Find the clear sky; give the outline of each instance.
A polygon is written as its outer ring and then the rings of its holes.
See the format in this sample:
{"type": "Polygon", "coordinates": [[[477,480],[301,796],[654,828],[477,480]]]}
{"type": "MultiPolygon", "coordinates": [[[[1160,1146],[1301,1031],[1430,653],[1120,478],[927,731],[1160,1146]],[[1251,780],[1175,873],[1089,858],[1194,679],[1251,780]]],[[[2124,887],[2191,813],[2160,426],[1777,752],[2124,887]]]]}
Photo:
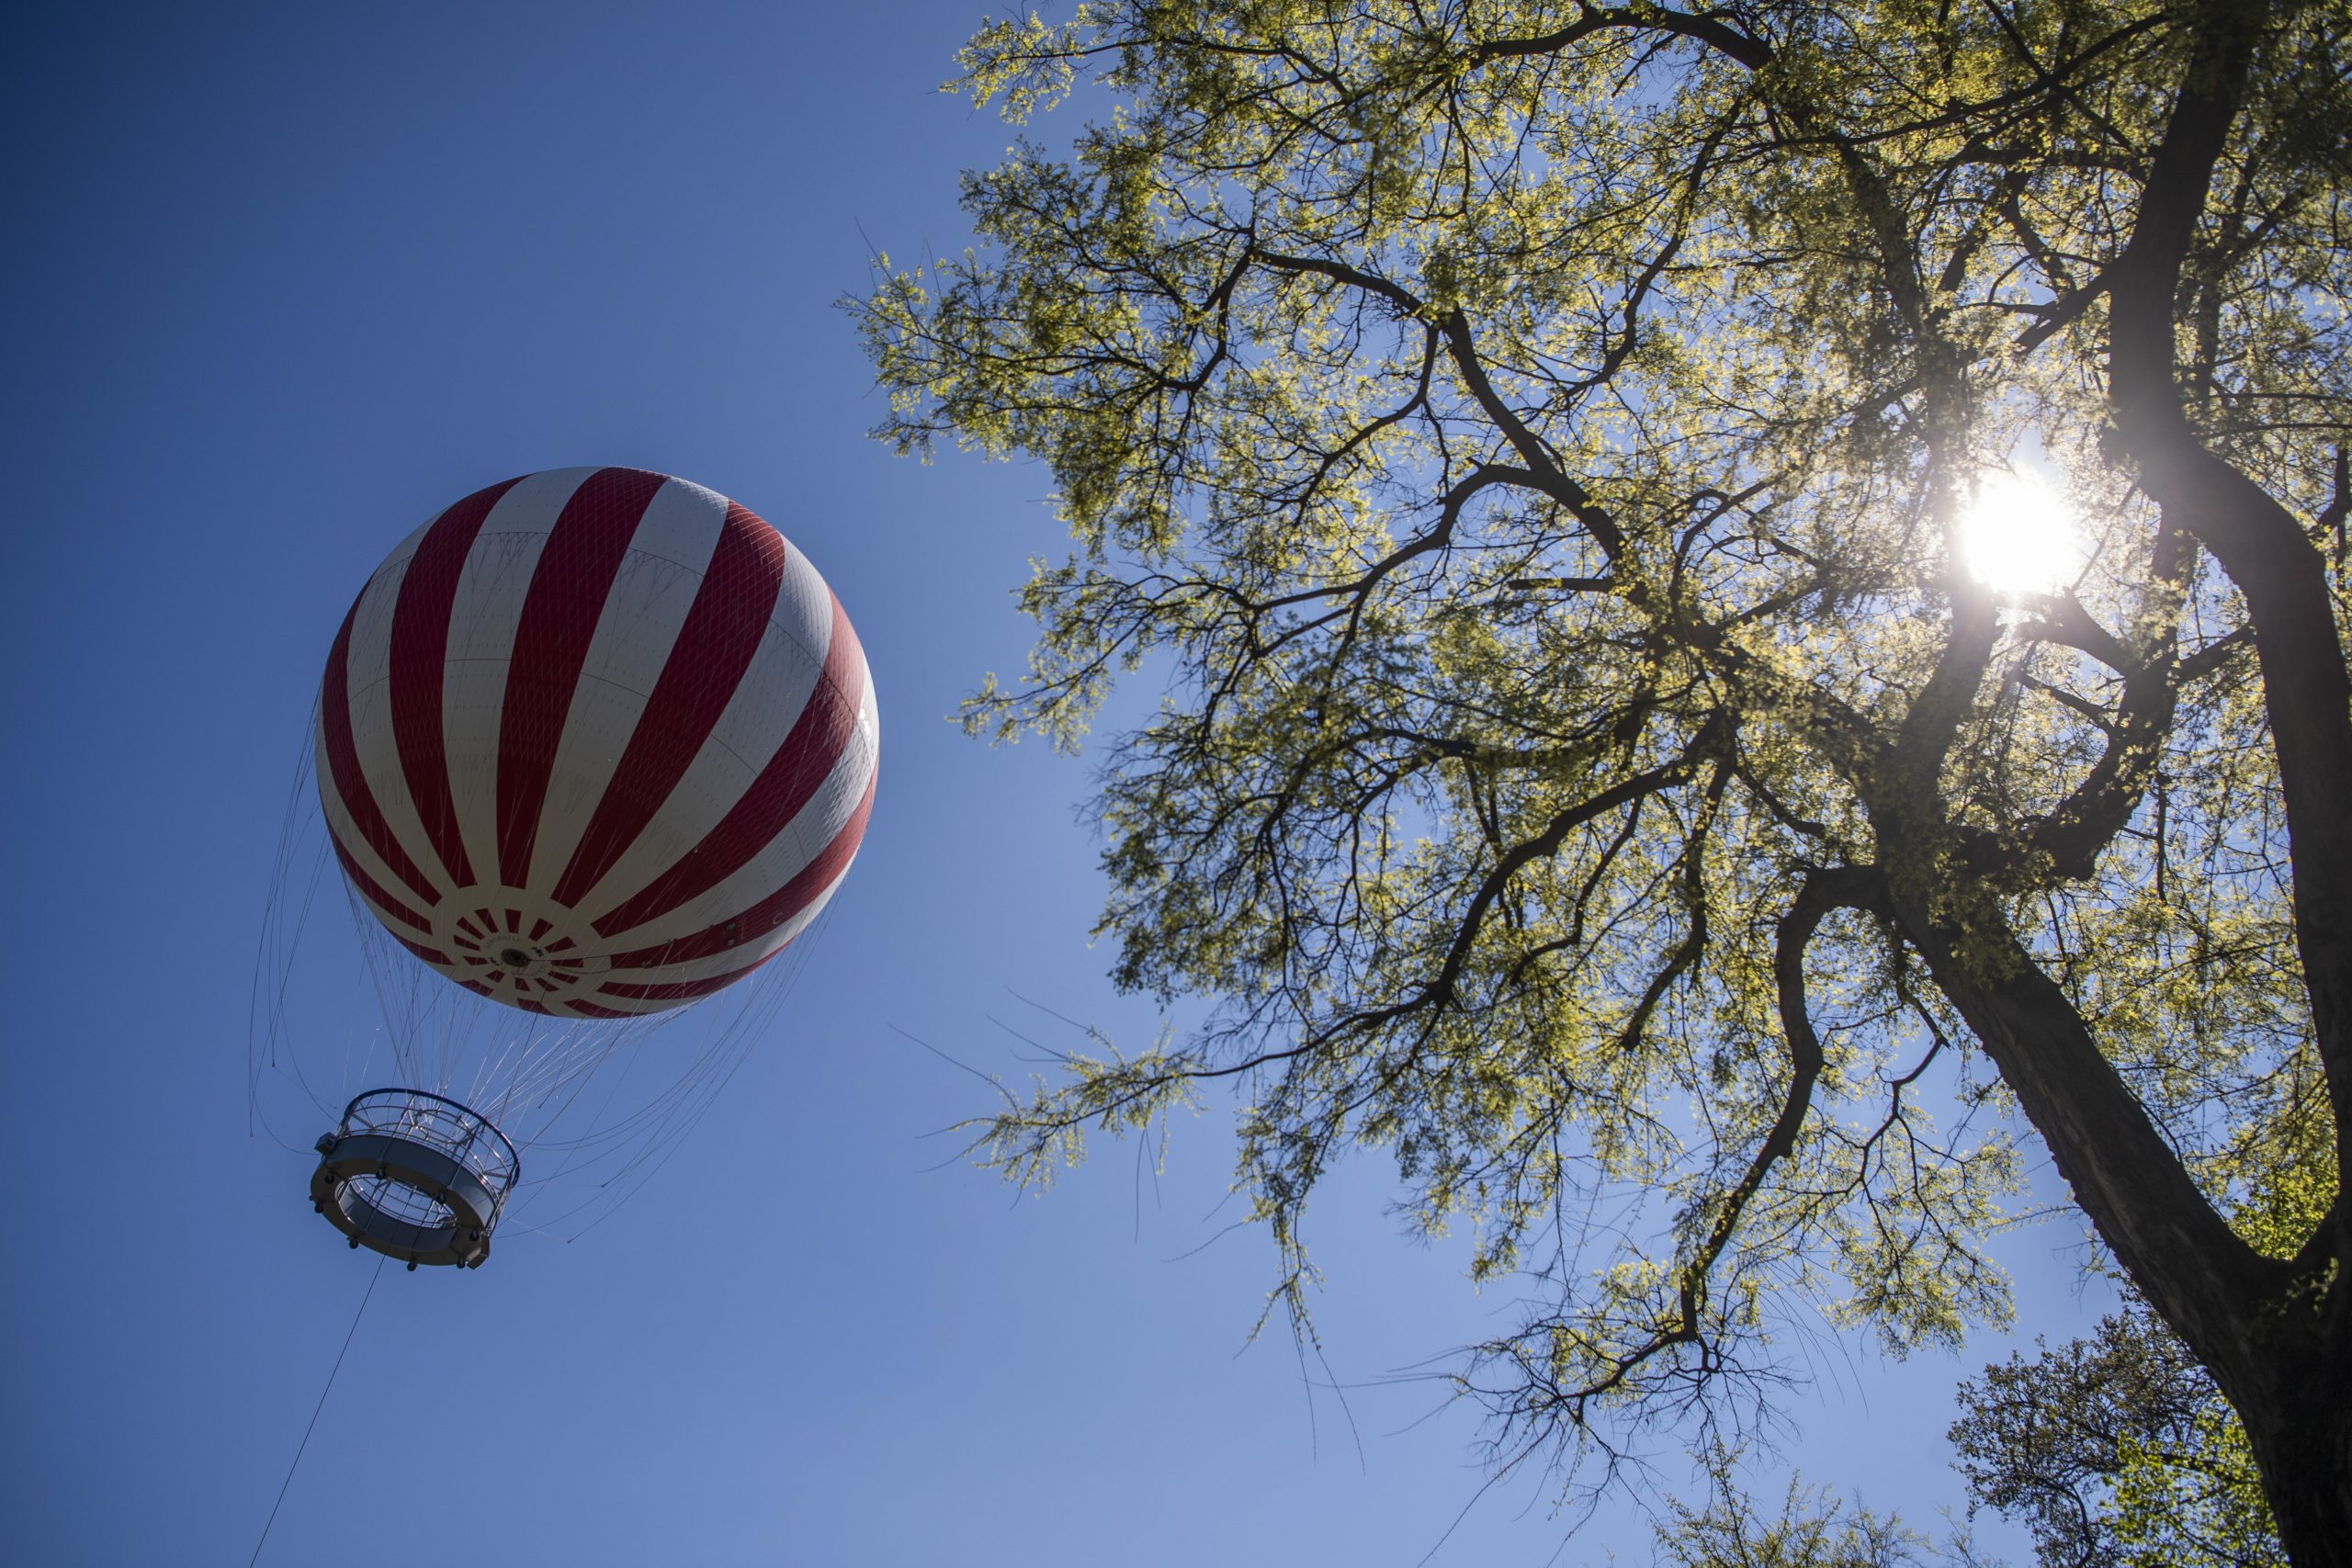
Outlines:
{"type": "MultiPolygon", "coordinates": [[[[881,413],[838,297],[864,284],[869,242],[910,255],[962,243],[955,174],[1000,153],[1010,132],[935,90],[978,5],[321,5],[27,7],[0,64],[9,225],[0,431],[12,482],[0,543],[7,1010],[0,1029],[12,1256],[0,1268],[0,1556],[30,1565],[243,1563],[374,1268],[309,1213],[306,1158],[246,1129],[246,1003],[282,813],[326,649],[356,588],[403,533],[481,484],[551,466],[614,463],[680,473],[752,505],[813,557],[857,622],[881,697],[883,785],[865,849],[778,1020],[693,1139],[614,1220],[573,1241],[517,1227],[479,1273],[385,1271],[262,1560],[284,1563],[888,1564],[1523,1563],[1647,1560],[1646,1524],[1615,1505],[1565,1548],[1540,1483],[1479,1492],[1476,1424],[1400,1373],[1482,1332],[1490,1313],[1449,1257],[1398,1239],[1374,1161],[1343,1172],[1321,1214],[1323,1348],[1348,1402],[1312,1388],[1282,1333],[1244,1349],[1273,1259],[1227,1200],[1226,1108],[1179,1125],[1159,1179],[1114,1145],[1044,1198],[1015,1202],[938,1131],[987,1105],[984,1088],[904,1036],[1001,1072],[1058,1028],[1020,997],[1140,1038],[1153,1015],[1109,990],[1086,935],[1101,895],[1081,803],[1090,764],[966,741],[944,717],[986,669],[1018,670],[1026,637],[1007,593],[1056,534],[1033,468],[896,461],[863,434],[881,413]]],[[[1820,1330],[1789,1450],[1808,1472],[1924,1523],[1962,1498],[1942,1442],[1953,1383],[2007,1341],[1893,1367],[1820,1330]]],[[[2070,1222],[2015,1239],[2030,1330],[2079,1332],[2070,1222]]]]}

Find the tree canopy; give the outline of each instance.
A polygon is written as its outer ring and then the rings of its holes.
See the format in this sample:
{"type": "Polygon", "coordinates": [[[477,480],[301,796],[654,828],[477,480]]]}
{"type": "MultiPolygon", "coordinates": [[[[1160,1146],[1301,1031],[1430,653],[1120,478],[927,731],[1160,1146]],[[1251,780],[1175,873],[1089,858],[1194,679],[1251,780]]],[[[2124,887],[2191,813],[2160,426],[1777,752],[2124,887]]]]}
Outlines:
{"type": "Polygon", "coordinates": [[[951,442],[1046,463],[1077,547],[1023,591],[1042,636],[1026,678],[975,696],[972,727],[1077,745],[1122,674],[1159,682],[1158,712],[1105,743],[1100,804],[1118,981],[1217,1002],[1197,1035],[1073,1060],[983,1130],[989,1159],[1036,1179],[1091,1130],[1141,1127],[1216,1079],[1240,1083],[1241,1181],[1280,1248],[1291,1302],[1311,1276],[1302,1220],[1319,1179],[1351,1149],[1385,1150],[1419,1227],[1470,1231],[1478,1278],[1506,1282],[1521,1313],[1459,1366],[1504,1463],[1559,1445],[1602,1461],[1653,1421],[1721,1421],[1770,1392],[1792,1316],[1818,1309],[1907,1348],[2007,1314],[2006,1280],[1984,1249],[2020,1183],[2010,1111],[2038,1134],[2117,1266],[2235,1405],[2295,1562],[2352,1562],[2352,1291],[2340,1205],[2352,1102],[2352,697],[2343,653],[2351,18],[2327,0],[1863,0],[1858,5],[1104,0],[979,31],[955,85],[1024,121],[1079,89],[1100,109],[1066,155],[1028,141],[964,185],[976,250],[881,276],[857,312],[905,451],[951,442]],[[2231,1219],[2316,1146],[2324,1189],[2291,1246],[2258,1248],[2231,1219]],[[2075,524],[2030,517],[2010,474],[2053,486],[2075,524]],[[1992,543],[2006,519],[2041,550],[1992,543]]]}

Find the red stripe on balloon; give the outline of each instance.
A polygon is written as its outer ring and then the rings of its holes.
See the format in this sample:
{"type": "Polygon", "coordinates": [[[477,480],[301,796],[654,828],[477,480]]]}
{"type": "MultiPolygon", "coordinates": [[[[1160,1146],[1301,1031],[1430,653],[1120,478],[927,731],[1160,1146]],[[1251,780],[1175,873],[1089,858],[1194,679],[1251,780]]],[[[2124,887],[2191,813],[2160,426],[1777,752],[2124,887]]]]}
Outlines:
{"type": "Polygon", "coordinates": [[[568,501],[543,548],[526,597],[515,636],[503,702],[497,778],[500,875],[508,886],[523,886],[527,879],[550,773],[590,644],[613,583],[649,504],[666,480],[663,476],[634,469],[603,468],[587,478],[568,501]]]}
{"type": "Polygon", "coordinates": [[[862,651],[837,598],[824,669],[788,736],[729,814],[673,866],[638,893],[591,923],[599,933],[608,937],[645,924],[701,896],[750,862],[786,826],[834,770],[856,728],[864,682],[862,651]]]}
{"type": "Polygon", "coordinates": [[[368,874],[331,829],[328,837],[338,860],[353,886],[387,916],[416,930],[431,933],[433,927],[431,921],[389,894],[368,874]]]}
{"type": "Polygon", "coordinates": [[[694,981],[647,984],[608,982],[599,987],[599,994],[632,999],[655,1000],[685,1000],[706,996],[723,988],[755,971],[776,954],[770,953],[751,964],[731,972],[694,981]]]}
{"type": "Polygon", "coordinates": [[[562,1004],[577,1015],[604,1019],[623,1019],[642,1016],[622,1010],[608,1009],[582,999],[571,999],[562,1004]]]}
{"type": "MultiPolygon", "coordinates": [[[[334,789],[362,840],[393,874],[430,907],[437,905],[442,896],[409,856],[386,820],[361,769],[352,731],[348,683],[349,640],[359,603],[356,599],[336,637],[328,661],[321,699],[323,738],[334,789]]],[[[338,841],[336,848],[347,869],[353,867],[352,859],[338,841]]]]}
{"type": "MultiPolygon", "coordinates": [[[[825,849],[780,889],[731,919],[716,923],[695,935],[613,957],[610,967],[620,970],[688,962],[756,941],[791,919],[840,878],[860,844],[871,811],[878,773],[869,779],[858,806],[825,849]]],[[[623,994],[609,983],[601,988],[614,994],[623,994]]]]}
{"type": "Polygon", "coordinates": [[[454,604],[462,570],[487,516],[519,479],[510,479],[473,493],[444,512],[427,530],[403,576],[394,611],[390,648],[389,689],[393,734],[409,794],[428,840],[454,887],[470,886],[476,880],[465,850],[447,773],[444,723],[446,653],[454,604]]]}
{"type": "Polygon", "coordinates": [[[730,502],[718,544],[683,626],[605,791],[551,896],[567,908],[574,906],[616,864],[673,790],[725,711],[764,635],[782,584],[786,547],[777,532],[739,504],[730,502]]]}

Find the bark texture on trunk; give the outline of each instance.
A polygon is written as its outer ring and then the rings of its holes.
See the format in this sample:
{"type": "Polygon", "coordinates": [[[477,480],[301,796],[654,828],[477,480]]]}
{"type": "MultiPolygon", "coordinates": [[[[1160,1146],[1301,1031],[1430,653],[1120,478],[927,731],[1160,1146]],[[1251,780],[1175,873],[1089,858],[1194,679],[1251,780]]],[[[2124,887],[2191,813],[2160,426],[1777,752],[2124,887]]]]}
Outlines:
{"type": "Polygon", "coordinates": [[[2330,1359],[2324,1351],[2306,1359],[2282,1346],[2273,1346],[2272,1358],[2278,1381],[2271,1397],[2238,1404],[2281,1540],[2295,1568],[2352,1568],[2352,1386],[2347,1386],[2339,1354],[2331,1374],[2318,1364],[2330,1359]]]}

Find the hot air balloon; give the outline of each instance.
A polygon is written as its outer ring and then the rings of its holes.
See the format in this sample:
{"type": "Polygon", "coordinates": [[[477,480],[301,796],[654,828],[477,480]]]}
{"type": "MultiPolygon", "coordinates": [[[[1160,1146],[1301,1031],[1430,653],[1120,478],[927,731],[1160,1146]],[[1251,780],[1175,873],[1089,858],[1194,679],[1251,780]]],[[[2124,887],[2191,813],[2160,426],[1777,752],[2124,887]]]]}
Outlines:
{"type": "Polygon", "coordinates": [[[741,983],[785,951],[823,909],[856,854],[875,795],[879,728],[870,674],[847,615],[809,561],[750,509],[688,481],[629,468],[537,472],[474,492],[416,529],[369,578],[335,635],[322,683],[313,752],[317,795],[329,845],[356,905],[396,944],[412,973],[480,997],[467,1028],[504,1009],[513,1039],[474,1060],[461,1095],[450,1064],[412,1048],[401,1066],[438,1078],[362,1092],[318,1143],[311,1201],[352,1243],[409,1262],[479,1267],[520,1172],[522,1150],[500,1124],[513,1107],[566,1091],[643,1021],[741,983]]]}

